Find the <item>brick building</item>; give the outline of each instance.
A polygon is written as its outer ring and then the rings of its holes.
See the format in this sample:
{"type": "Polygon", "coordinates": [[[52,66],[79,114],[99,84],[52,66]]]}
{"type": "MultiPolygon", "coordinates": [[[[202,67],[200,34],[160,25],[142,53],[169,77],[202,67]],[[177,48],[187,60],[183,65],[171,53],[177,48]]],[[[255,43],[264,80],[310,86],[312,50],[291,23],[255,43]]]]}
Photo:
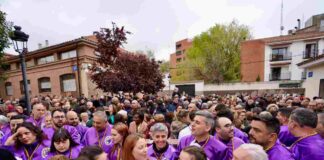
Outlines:
{"type": "Polygon", "coordinates": [[[297,66],[297,64],[320,55],[324,53],[324,14],[313,16],[306,21],[304,29],[300,27],[300,21],[298,21],[298,26],[293,30],[289,30],[288,35],[272,37],[260,39],[246,41],[241,44],[241,70],[242,82],[251,82],[256,81],[259,76],[260,81],[276,81],[280,82],[284,81],[287,82],[294,81],[295,85],[300,87],[303,80],[306,79],[306,70],[297,66]]]}
{"type": "MultiPolygon", "coordinates": [[[[97,47],[95,36],[87,36],[54,45],[48,46],[48,43],[44,47],[34,51],[28,52],[25,57],[26,61],[26,67],[29,91],[31,96],[44,95],[69,95],[78,96],[82,94],[86,96],[101,94],[102,90],[95,89],[96,86],[90,80],[88,73],[88,67],[96,60],[95,49],[97,47]]],[[[19,56],[7,55],[7,62],[9,65],[7,69],[3,74],[7,77],[6,81],[0,83],[0,97],[6,99],[15,98],[19,98],[23,96],[23,85],[20,60],[19,56]]]]}
{"type": "Polygon", "coordinates": [[[182,73],[178,68],[179,68],[179,64],[186,60],[186,53],[188,49],[192,46],[192,40],[190,39],[182,39],[184,40],[177,41],[175,46],[176,52],[170,55],[170,73],[173,81],[177,79],[177,77],[179,77],[185,74],[186,73],[182,73]]]}

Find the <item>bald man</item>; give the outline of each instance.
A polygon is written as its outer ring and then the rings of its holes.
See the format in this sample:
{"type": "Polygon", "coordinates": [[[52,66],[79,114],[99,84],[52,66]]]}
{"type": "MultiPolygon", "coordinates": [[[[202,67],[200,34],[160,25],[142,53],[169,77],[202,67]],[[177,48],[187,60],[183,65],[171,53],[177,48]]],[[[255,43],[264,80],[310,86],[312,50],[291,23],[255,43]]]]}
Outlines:
{"type": "Polygon", "coordinates": [[[80,122],[78,114],[74,111],[68,111],[66,115],[68,125],[74,126],[78,131],[81,137],[81,139],[82,139],[88,128],[87,127],[80,124],[80,122]]]}

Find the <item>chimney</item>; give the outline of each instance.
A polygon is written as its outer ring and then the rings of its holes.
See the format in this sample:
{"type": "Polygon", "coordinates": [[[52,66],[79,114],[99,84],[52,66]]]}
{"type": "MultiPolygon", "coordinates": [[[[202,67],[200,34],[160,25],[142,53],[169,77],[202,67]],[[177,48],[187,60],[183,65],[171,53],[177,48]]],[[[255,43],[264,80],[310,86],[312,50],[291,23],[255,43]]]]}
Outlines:
{"type": "Polygon", "coordinates": [[[49,45],[49,41],[47,40],[45,40],[45,47],[48,47],[49,45]]]}
{"type": "Polygon", "coordinates": [[[301,28],[301,24],[300,19],[297,19],[298,25],[298,30],[302,29],[301,28]]]}
{"type": "Polygon", "coordinates": [[[40,43],[38,43],[38,49],[41,49],[42,48],[42,44],[40,43]]]}

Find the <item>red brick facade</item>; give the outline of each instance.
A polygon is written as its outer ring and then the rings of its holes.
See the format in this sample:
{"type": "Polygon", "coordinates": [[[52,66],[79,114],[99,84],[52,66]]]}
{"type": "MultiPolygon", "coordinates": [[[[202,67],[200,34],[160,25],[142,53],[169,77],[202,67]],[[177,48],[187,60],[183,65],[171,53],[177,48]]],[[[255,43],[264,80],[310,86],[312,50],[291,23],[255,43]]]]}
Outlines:
{"type": "Polygon", "coordinates": [[[241,43],[241,51],[240,55],[241,63],[241,69],[240,67],[241,73],[241,81],[244,82],[254,82],[256,81],[258,76],[260,77],[260,81],[264,81],[264,53],[265,45],[264,41],[260,40],[252,40],[250,41],[246,41],[241,43]]]}

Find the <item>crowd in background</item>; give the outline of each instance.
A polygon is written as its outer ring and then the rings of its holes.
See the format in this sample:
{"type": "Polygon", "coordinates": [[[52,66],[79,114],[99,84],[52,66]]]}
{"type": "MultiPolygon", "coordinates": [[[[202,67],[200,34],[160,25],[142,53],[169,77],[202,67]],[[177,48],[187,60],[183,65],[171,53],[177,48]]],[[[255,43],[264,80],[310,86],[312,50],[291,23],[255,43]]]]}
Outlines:
{"type": "Polygon", "coordinates": [[[192,160],[228,160],[233,159],[238,160],[253,159],[264,160],[284,159],[309,160],[324,159],[324,139],[324,100],[320,97],[307,97],[296,94],[255,94],[215,95],[217,94],[195,96],[181,95],[176,88],[171,95],[152,95],[140,93],[135,94],[125,93],[113,96],[70,97],[54,96],[39,96],[31,98],[32,113],[28,114],[23,100],[16,99],[8,100],[0,99],[0,160],[6,155],[6,159],[20,159],[24,160],[37,159],[53,159],[137,160],[166,160],[171,159],[192,160]]]}

